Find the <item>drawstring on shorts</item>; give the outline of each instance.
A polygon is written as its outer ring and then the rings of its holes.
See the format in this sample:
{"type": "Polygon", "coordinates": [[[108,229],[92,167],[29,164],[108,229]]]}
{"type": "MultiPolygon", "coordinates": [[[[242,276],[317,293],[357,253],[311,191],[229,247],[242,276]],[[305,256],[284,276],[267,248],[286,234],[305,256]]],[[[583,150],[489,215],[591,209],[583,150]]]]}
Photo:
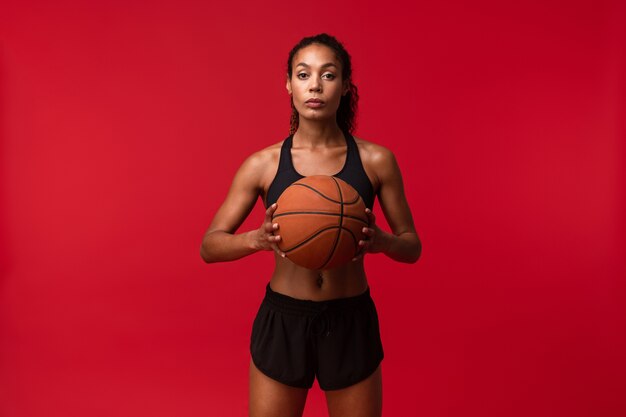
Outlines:
{"type": "Polygon", "coordinates": [[[326,331],[325,337],[329,336],[331,332],[330,319],[329,315],[327,314],[328,306],[326,305],[322,305],[320,311],[314,314],[307,326],[306,334],[309,335],[321,336],[326,331]],[[324,326],[318,331],[313,330],[313,324],[321,319],[324,319],[324,326]]]}
{"type": "Polygon", "coordinates": [[[274,292],[268,283],[266,287],[266,294],[265,301],[273,306],[279,311],[299,314],[311,317],[306,326],[306,336],[323,336],[328,337],[331,333],[331,316],[344,309],[360,308],[366,304],[372,303],[370,295],[369,287],[360,295],[342,298],[323,301],[299,300],[283,294],[274,292]]]}

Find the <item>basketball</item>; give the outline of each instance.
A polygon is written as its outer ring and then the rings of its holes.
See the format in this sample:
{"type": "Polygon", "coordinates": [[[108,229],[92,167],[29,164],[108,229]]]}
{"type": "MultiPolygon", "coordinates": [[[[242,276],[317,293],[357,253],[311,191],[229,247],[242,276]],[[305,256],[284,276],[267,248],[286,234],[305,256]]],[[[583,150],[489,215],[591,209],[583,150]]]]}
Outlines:
{"type": "Polygon", "coordinates": [[[321,175],[316,175],[304,178],[290,185],[280,196],[277,201],[277,208],[273,215],[272,221],[279,224],[278,234],[282,237],[277,247],[293,262],[308,269],[321,270],[330,269],[348,262],[359,253],[358,241],[366,238],[361,229],[368,226],[368,218],[365,212],[365,204],[356,190],[346,182],[336,177],[321,175]]]}

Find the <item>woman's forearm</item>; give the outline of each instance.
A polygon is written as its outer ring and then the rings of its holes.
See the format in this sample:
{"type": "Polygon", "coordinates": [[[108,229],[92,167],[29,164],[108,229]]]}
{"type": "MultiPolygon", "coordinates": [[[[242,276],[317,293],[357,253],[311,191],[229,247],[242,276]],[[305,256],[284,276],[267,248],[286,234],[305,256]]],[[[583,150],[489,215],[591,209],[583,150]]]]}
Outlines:
{"type": "Polygon", "coordinates": [[[220,230],[215,230],[205,235],[200,250],[201,257],[206,263],[221,262],[236,260],[256,252],[260,250],[254,246],[254,239],[251,238],[251,234],[257,232],[256,230],[235,234],[228,233],[220,230]]]}
{"type": "Polygon", "coordinates": [[[415,263],[419,258],[421,254],[421,243],[416,233],[407,232],[396,235],[387,232],[383,232],[381,236],[377,237],[383,240],[382,245],[383,249],[382,252],[392,259],[400,262],[409,263],[415,263]]]}

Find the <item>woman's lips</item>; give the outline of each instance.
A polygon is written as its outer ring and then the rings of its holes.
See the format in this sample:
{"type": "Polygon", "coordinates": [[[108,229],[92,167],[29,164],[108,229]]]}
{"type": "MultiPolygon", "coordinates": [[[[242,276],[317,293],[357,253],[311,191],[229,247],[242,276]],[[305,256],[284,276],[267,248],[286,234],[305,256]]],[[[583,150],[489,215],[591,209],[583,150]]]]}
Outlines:
{"type": "Polygon", "coordinates": [[[307,100],[305,103],[305,105],[311,108],[318,108],[323,106],[324,104],[324,102],[318,99],[310,99],[312,100],[307,100]]]}

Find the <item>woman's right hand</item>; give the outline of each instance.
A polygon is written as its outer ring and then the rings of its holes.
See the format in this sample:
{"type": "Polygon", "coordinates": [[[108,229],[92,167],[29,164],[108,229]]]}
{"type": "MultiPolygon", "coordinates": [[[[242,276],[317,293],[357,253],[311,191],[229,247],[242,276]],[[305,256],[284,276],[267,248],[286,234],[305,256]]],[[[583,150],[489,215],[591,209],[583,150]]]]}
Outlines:
{"type": "Polygon", "coordinates": [[[287,256],[278,248],[277,244],[281,239],[280,235],[274,234],[279,228],[278,223],[273,223],[272,218],[273,214],[277,208],[277,204],[273,203],[266,211],[264,220],[260,228],[254,231],[253,235],[254,241],[254,247],[260,250],[273,250],[282,257],[287,256]]]}

